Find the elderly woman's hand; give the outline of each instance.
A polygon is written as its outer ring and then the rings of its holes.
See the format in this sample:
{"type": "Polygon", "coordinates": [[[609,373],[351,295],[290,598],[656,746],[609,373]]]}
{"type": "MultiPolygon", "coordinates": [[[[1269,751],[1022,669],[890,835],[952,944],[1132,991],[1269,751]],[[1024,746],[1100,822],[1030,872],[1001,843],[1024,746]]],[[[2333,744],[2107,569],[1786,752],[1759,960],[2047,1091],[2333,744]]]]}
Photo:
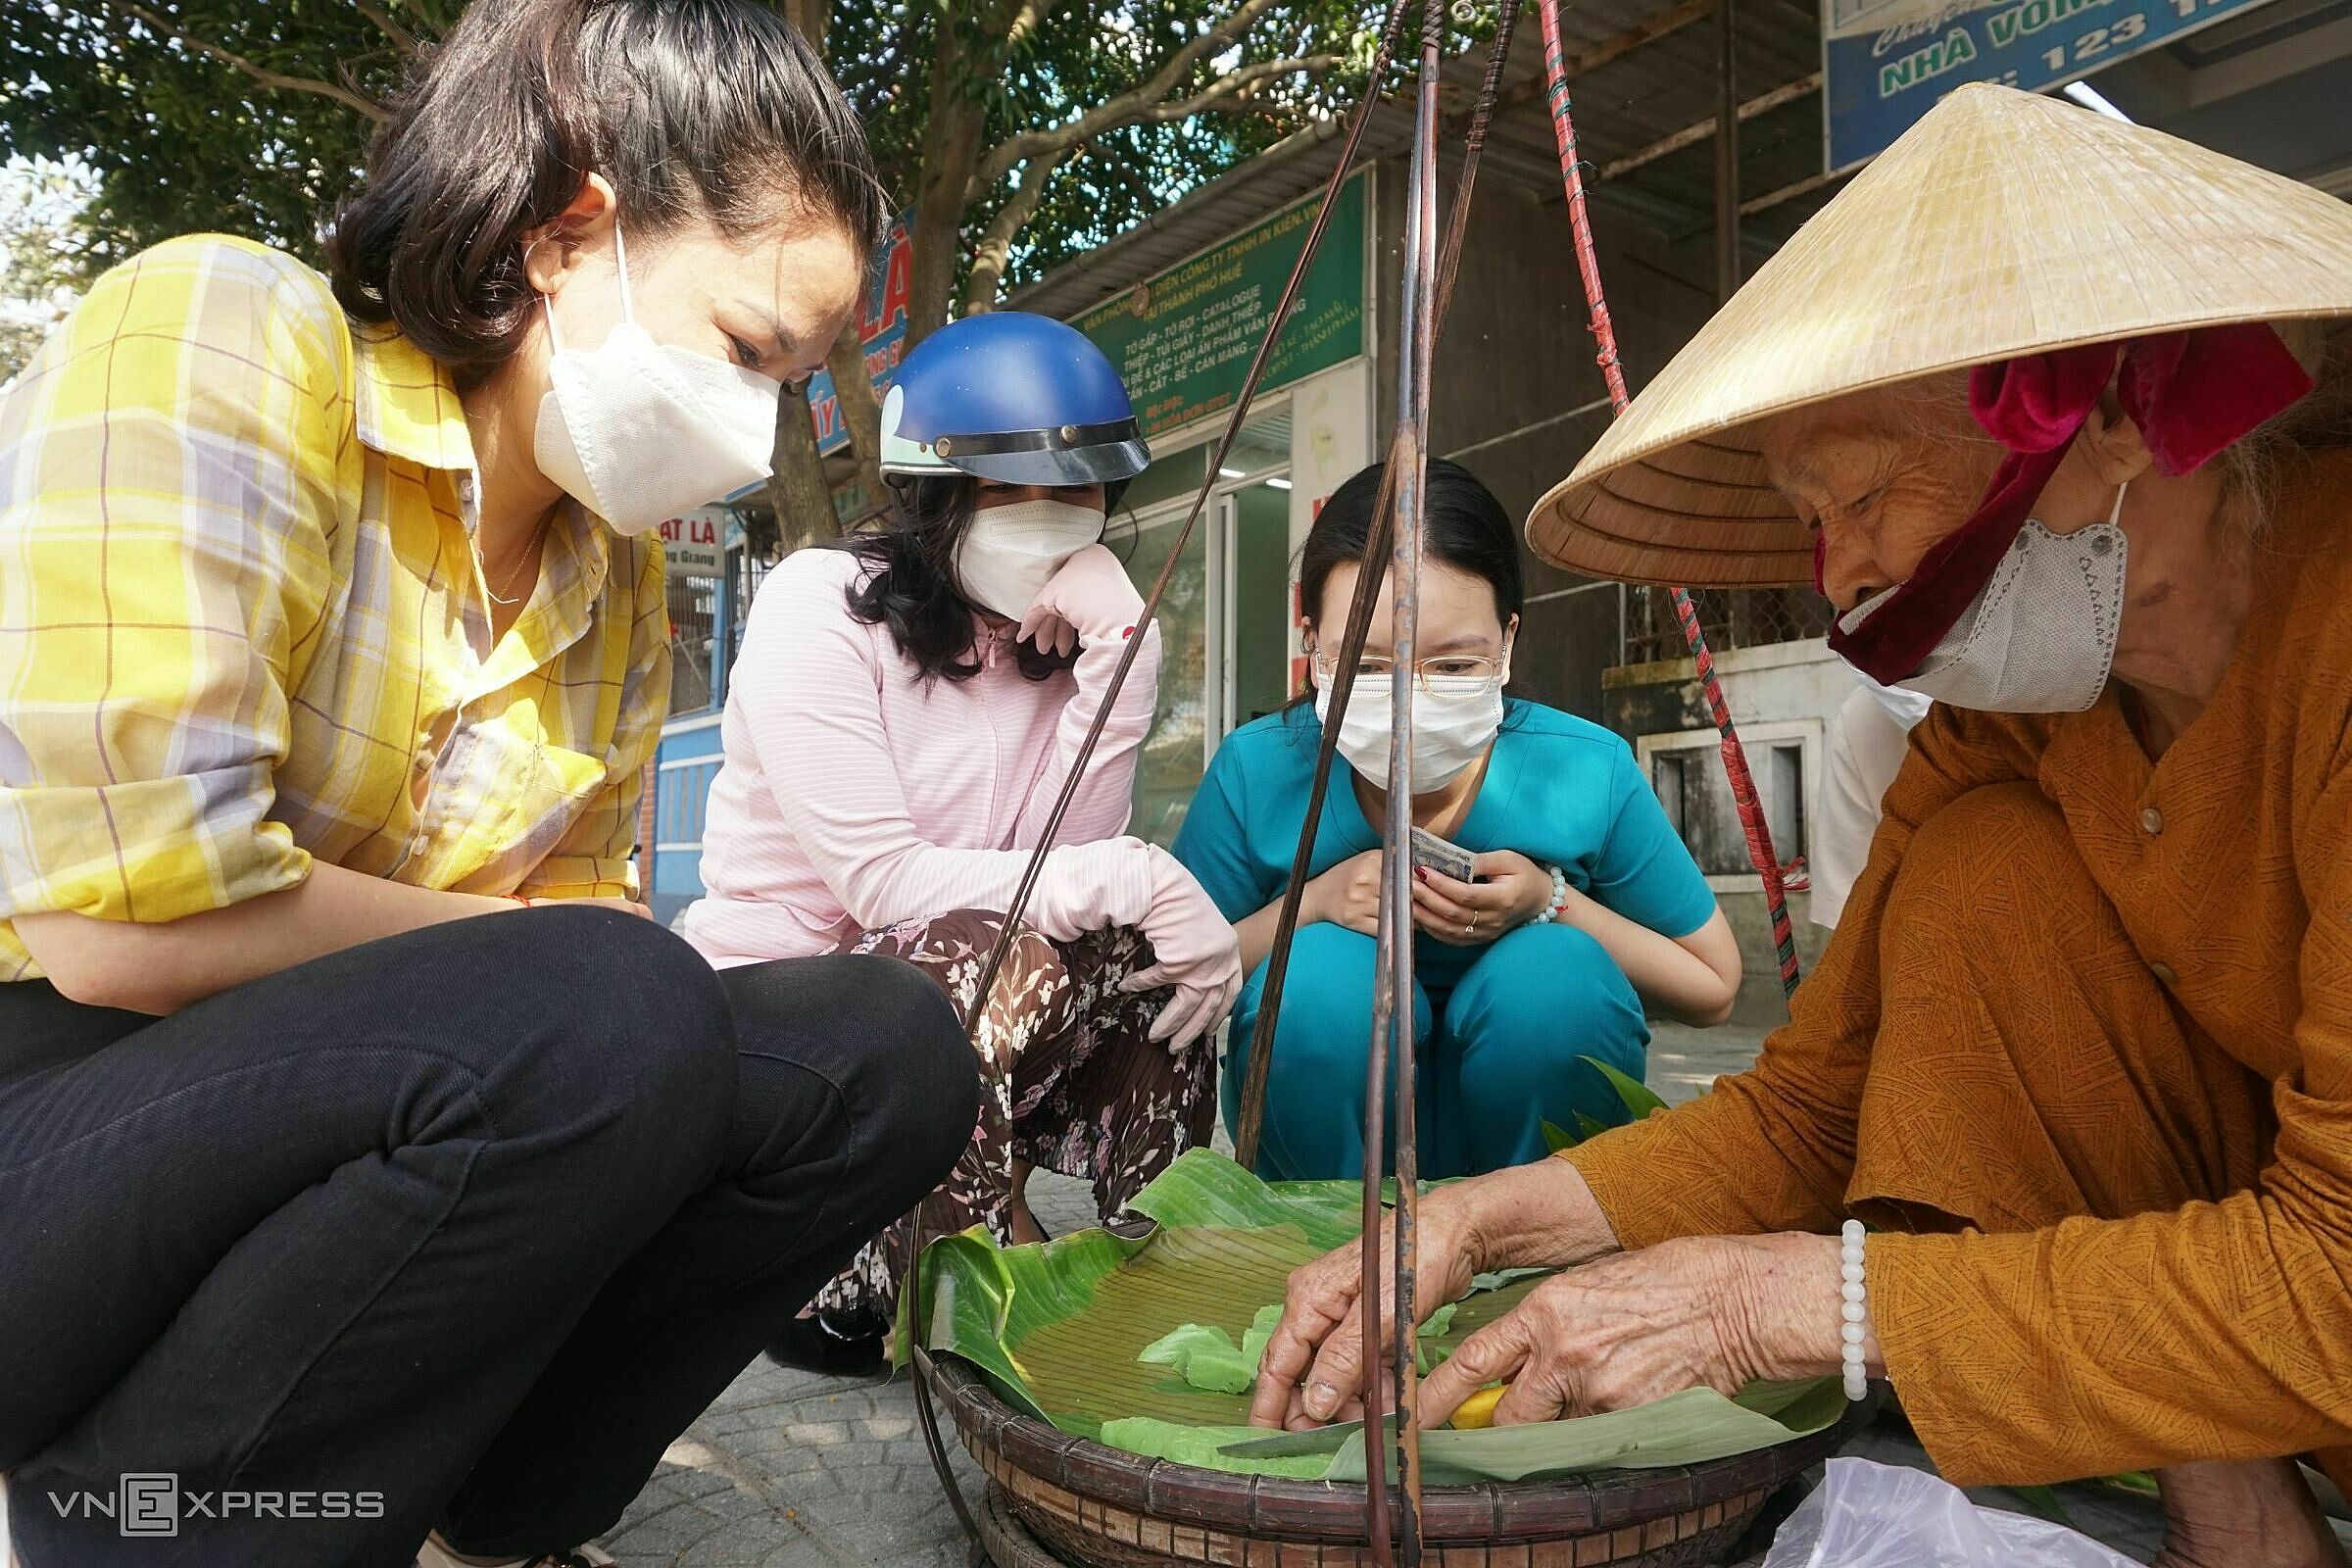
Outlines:
{"type": "MultiPolygon", "coordinates": [[[[1552,1159],[1492,1173],[1433,1190],[1420,1202],[1416,1315],[1421,1318],[1467,1294],[1476,1271],[1492,1267],[1570,1265],[1615,1250],[1616,1238],[1582,1175],[1569,1162],[1552,1159]]],[[[1283,1317],[1263,1354],[1250,1418],[1258,1425],[1302,1428],[1360,1415],[1362,1380],[1361,1245],[1351,1244],[1292,1273],[1283,1317]]],[[[1385,1250],[1381,1308],[1385,1342],[1393,1343],[1393,1270],[1385,1266],[1392,1253],[1385,1250]]],[[[1832,1245],[1832,1297],[1836,1297],[1836,1244],[1832,1245]]]]}
{"type": "MultiPolygon", "coordinates": [[[[1496,1424],[1528,1423],[1632,1407],[1702,1385],[1729,1396],[1755,1379],[1826,1375],[1838,1371],[1841,1343],[1839,1243],[1836,1237],[1780,1235],[1754,1238],[1690,1237],[1601,1259],[1544,1282],[1513,1311],[1467,1338],[1424,1383],[1418,1408],[1423,1426],[1442,1425],[1471,1393],[1497,1382],[1509,1385],[1493,1417],[1496,1424]]],[[[1866,1323],[1865,1358],[1875,1368],[1884,1365],[1866,1323]]]]}
{"type": "MultiPolygon", "coordinates": [[[[1282,1318],[1262,1355],[1250,1415],[1252,1424],[1296,1430],[1360,1416],[1362,1378],[1362,1248],[1359,1240],[1295,1271],[1289,1281],[1282,1318]]],[[[1441,1305],[1466,1295],[1478,1269],[1476,1230],[1471,1221],[1470,1185],[1435,1191],[1422,1200],[1417,1214],[1416,1316],[1424,1319],[1441,1305]]],[[[1395,1343],[1394,1256],[1395,1223],[1393,1215],[1385,1228],[1380,1303],[1384,1345],[1395,1343]]]]}

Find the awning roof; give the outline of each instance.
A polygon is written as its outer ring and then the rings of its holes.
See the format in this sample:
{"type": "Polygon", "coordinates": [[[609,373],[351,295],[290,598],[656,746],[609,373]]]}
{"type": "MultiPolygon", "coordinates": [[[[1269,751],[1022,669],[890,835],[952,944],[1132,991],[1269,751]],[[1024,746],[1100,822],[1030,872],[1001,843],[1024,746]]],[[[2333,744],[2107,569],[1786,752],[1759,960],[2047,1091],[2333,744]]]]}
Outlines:
{"type": "MultiPolygon", "coordinates": [[[[1561,19],[1580,141],[1596,201],[1671,235],[1705,232],[1712,227],[1716,38],[1711,0],[1600,0],[1564,9],[1561,19]]],[[[1065,318],[1152,275],[1322,186],[1334,166],[1345,126],[1336,119],[1308,128],[1018,293],[1008,304],[1065,318]]],[[[1740,96],[1750,108],[1740,128],[1743,203],[1760,208],[1747,219],[1761,240],[1774,244],[1822,201],[1818,37],[1814,8],[1800,0],[1740,0],[1740,96]]],[[[1540,24],[1528,5],[1514,42],[1480,177],[1505,181],[1544,202],[1564,199],[1544,92],[1540,24]]],[[[1450,158],[1454,160],[1484,68],[1483,52],[1448,63],[1445,103],[1450,158]]],[[[1413,130],[1410,100],[1392,98],[1377,108],[1365,138],[1365,163],[1405,151],[1413,130]]]]}
{"type": "MultiPolygon", "coordinates": [[[[2352,117],[2335,109],[2352,89],[2352,0],[2270,0],[2216,26],[2097,73],[2093,84],[2140,121],[2344,194],[2352,194],[2352,117]]],[[[1591,0],[1562,9],[1580,148],[1596,207],[1680,240],[1713,229],[1717,47],[1712,0],[1591,0]]],[[[1811,0],[1737,0],[1742,236],[1750,258],[1776,245],[1830,198],[1837,184],[1824,176],[1818,7],[1811,0]]],[[[1067,317],[1149,277],[1320,187],[1333,168],[1344,126],[1335,120],[1297,135],[1012,296],[1015,307],[1067,317]]],[[[1550,205],[1564,199],[1544,95],[1540,24],[1533,4],[1523,10],[1482,172],[1550,205]]],[[[1446,138],[1453,158],[1484,69],[1484,51],[1449,62],[1446,73],[1446,138]]],[[[1400,153],[1411,141],[1411,104],[1396,98],[1379,105],[1366,136],[1366,161],[1400,153]]]]}

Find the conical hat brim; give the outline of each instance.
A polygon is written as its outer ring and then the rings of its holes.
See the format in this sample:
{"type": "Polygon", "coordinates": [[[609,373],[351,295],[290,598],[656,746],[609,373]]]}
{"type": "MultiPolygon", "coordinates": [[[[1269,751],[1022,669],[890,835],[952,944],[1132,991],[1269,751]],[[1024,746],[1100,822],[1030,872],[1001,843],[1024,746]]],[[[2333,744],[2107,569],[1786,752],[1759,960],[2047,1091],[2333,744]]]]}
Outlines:
{"type": "Polygon", "coordinates": [[[1768,482],[1759,444],[1770,416],[1847,393],[2050,349],[2222,322],[2352,316],[2352,207],[2316,189],[2183,141],[2044,97],[1979,83],[1951,93],[1809,221],[1697,333],[1528,518],[1529,544],[1542,559],[1578,573],[1636,582],[1739,588],[1810,582],[1812,552],[1808,529],[1768,482]]]}

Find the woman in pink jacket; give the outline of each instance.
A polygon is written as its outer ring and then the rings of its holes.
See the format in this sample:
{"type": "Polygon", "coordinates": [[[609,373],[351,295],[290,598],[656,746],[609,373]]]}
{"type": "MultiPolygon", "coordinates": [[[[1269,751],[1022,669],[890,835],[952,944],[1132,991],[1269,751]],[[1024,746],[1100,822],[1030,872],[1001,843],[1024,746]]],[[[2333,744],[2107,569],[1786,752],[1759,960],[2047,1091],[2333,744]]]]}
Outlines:
{"type": "MultiPolygon", "coordinates": [[[[897,493],[894,523],[833,549],[801,551],[770,572],[753,609],[723,720],[724,764],[711,790],[702,869],[709,895],[686,913],[683,932],[717,966],[843,951],[896,956],[925,968],[968,1018],[982,964],[1144,608],[1119,562],[1102,543],[1107,509],[1150,459],[1117,371],[1082,333],[1047,318],[1000,312],[948,324],[908,355],[884,405],[882,467],[897,493]]],[[[1021,1193],[1032,1165],[1090,1179],[1106,1218],[1212,1126],[1215,1026],[1230,1005],[1241,976],[1233,930],[1188,873],[1165,852],[1125,835],[1136,756],[1154,710],[1159,641],[1151,628],[1112,709],[973,1035],[991,1080],[972,1144],[926,1212],[930,1235],[985,1223],[1004,1244],[1040,1239],[1021,1193]]],[[[904,1227],[874,1242],[770,1348],[780,1361],[838,1372],[874,1366],[904,1259],[904,1227]]]]}

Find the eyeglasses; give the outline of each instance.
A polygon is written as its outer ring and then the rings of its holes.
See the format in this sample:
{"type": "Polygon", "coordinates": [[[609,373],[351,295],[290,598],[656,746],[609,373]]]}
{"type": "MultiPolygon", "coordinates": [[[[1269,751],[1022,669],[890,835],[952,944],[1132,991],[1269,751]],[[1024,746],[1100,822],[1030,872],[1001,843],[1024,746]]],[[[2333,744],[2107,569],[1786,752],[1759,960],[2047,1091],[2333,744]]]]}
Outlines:
{"type": "MultiPolygon", "coordinates": [[[[1443,655],[1421,660],[1414,665],[1417,686],[1425,693],[1433,692],[1432,680],[1490,680],[1505,674],[1508,657],[1443,655]]],[[[1358,688],[1375,683],[1386,685],[1392,680],[1396,662],[1388,657],[1367,655],[1356,661],[1354,680],[1358,688]]],[[[1335,656],[1316,654],[1313,662],[1318,681],[1327,687],[1332,683],[1339,664],[1335,656]]]]}

